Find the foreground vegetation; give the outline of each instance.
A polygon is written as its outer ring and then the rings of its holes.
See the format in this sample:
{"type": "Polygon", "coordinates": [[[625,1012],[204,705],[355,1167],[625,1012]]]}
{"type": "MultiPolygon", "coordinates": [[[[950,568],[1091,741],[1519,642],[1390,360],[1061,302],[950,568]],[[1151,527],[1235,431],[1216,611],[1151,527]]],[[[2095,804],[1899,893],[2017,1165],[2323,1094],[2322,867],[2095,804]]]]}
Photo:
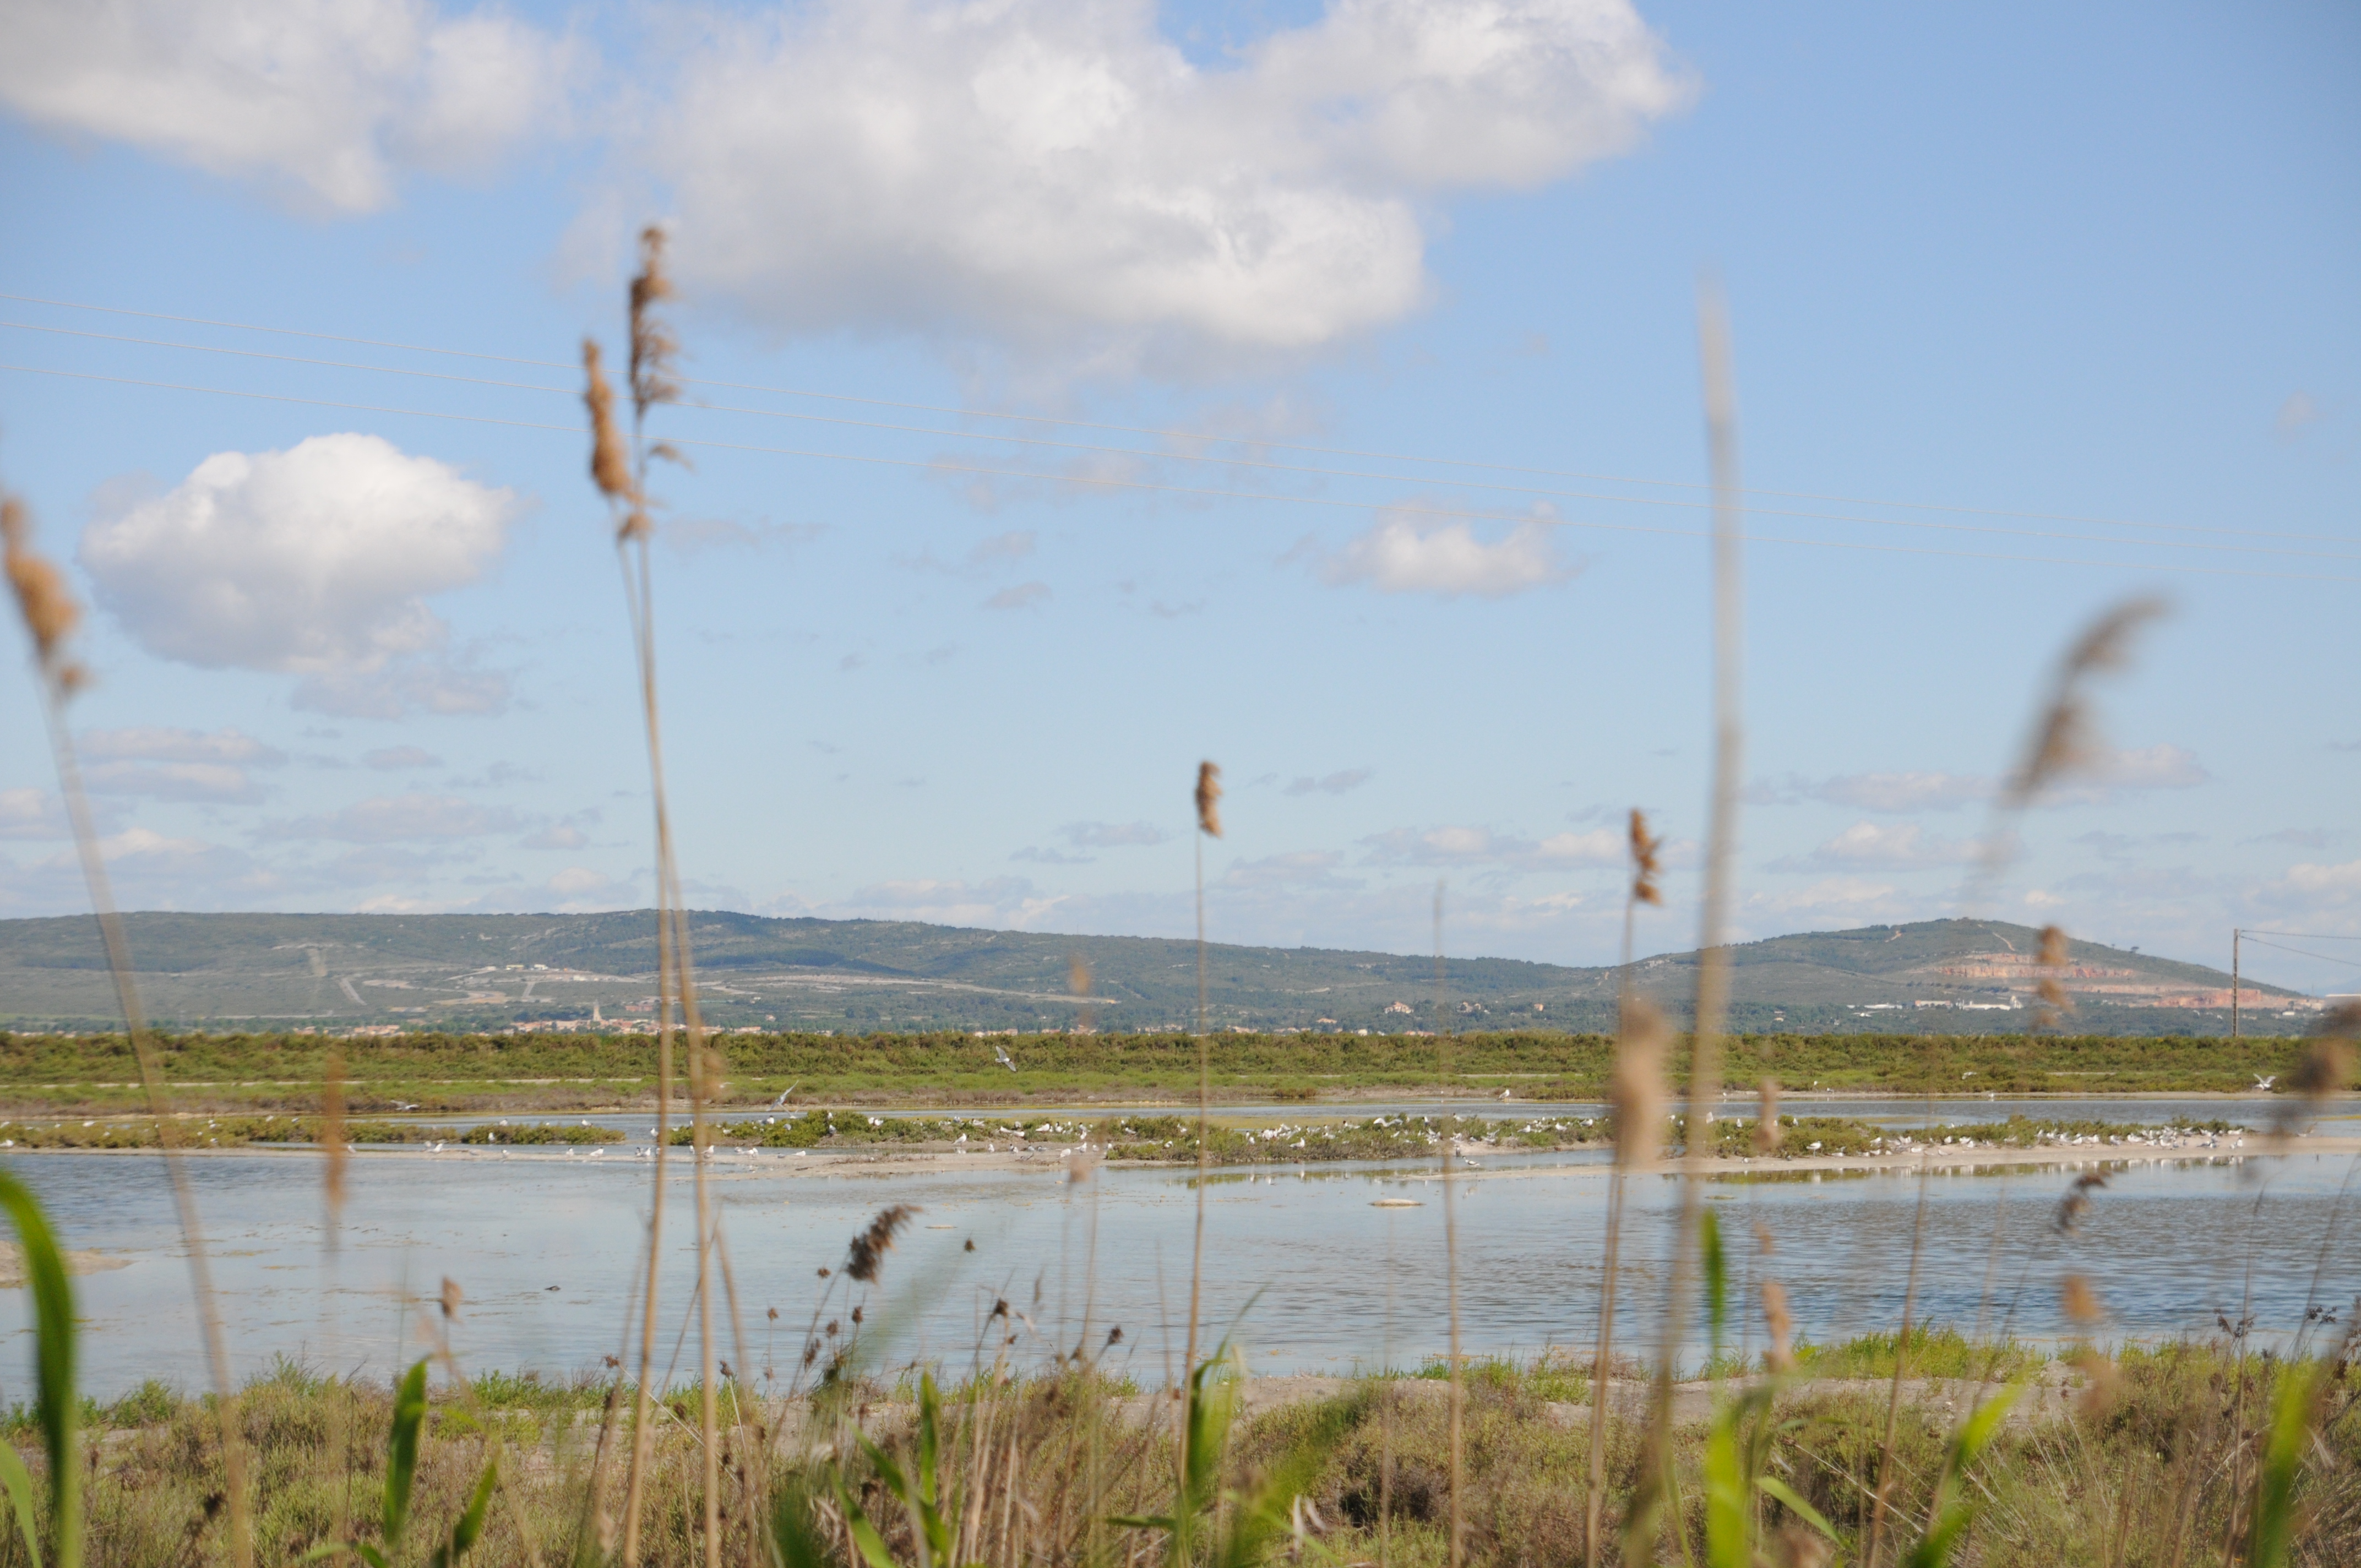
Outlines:
{"type": "MultiPolygon", "coordinates": [[[[1889,1509],[1901,1540],[1919,1538],[1937,1508],[1952,1435],[1967,1405],[2026,1388],[1964,1477],[1980,1501],[1955,1560],[1987,1565],[2244,1562],[2247,1499],[2268,1445],[2269,1411],[2302,1369],[2223,1340],[2131,1349],[2070,1368],[2018,1347],[1979,1347],[1954,1332],[1919,1331],[1894,1443],[1889,1509]]],[[[1112,1358],[1099,1366],[969,1378],[936,1397],[932,1484],[946,1501],[992,1486],[993,1508],[952,1519],[982,1563],[1119,1563],[1159,1550],[1159,1529],[1115,1522],[1167,1513],[1174,1487],[1171,1403],[1137,1397],[1112,1358]]],[[[1268,1551],[1312,1563],[1443,1564],[1447,1554],[1448,1408],[1437,1367],[1425,1376],[1364,1378],[1219,1426],[1213,1462],[1227,1517],[1268,1504],[1268,1551]]],[[[500,1477],[474,1552],[484,1563],[598,1561],[620,1500],[606,1418],[620,1389],[609,1376],[443,1378],[425,1407],[409,1507],[413,1543],[431,1543],[466,1513],[488,1467],[500,1477]]],[[[848,1497],[892,1559],[915,1563],[926,1523],[895,1493],[917,1475],[922,1411],[915,1374],[843,1375],[791,1398],[731,1387],[771,1439],[732,1426],[722,1528],[727,1563],[767,1562],[780,1508],[801,1509],[826,1561],[860,1568],[862,1553],[844,1545],[848,1497]]],[[[1466,1376],[1462,1516],[1466,1560],[1478,1564],[1581,1563],[1589,1391],[1585,1362],[1477,1363],[1466,1376]]],[[[260,1503],[254,1523],[258,1561],[280,1563],[335,1541],[380,1542],[394,1389],[285,1365],[244,1390],[239,1418],[260,1503]]],[[[89,1561],[141,1567],[224,1561],[219,1435],[209,1401],[151,1384],[110,1404],[85,1406],[89,1561]]],[[[1766,1470],[1836,1536],[1823,1542],[1805,1514],[1766,1496],[1757,1504],[1767,1560],[1859,1562],[1872,1512],[1896,1345],[1890,1334],[1800,1354],[1803,1370],[1778,1387],[1766,1470]]],[[[2290,1563],[2324,1564],[2361,1561],[2361,1373],[2338,1361],[2321,1392],[2317,1435],[2292,1481],[2290,1563]]],[[[701,1556],[694,1391],[680,1391],[655,1443],[645,1562],[685,1564],[701,1556]]],[[[1715,1420],[1679,1427],[1664,1562],[1705,1559],[1715,1420]]],[[[1609,1424],[1608,1519],[1625,1517],[1643,1467],[1641,1420],[1630,1413],[1609,1424]]],[[[42,1467],[36,1422],[18,1410],[5,1432],[36,1475],[42,1467]]],[[[1720,1410],[1733,1410],[1757,1374],[1722,1387],[1720,1410]]],[[[0,1565],[26,1562],[23,1542],[0,1534],[0,1565]]],[[[1218,1361],[1206,1401],[1225,1394],[1218,1361]]]]}
{"type": "MultiPolygon", "coordinates": [[[[646,1036],[544,1034],[461,1036],[419,1033],[341,1043],[315,1036],[193,1034],[157,1036],[158,1061],[180,1107],[213,1114],[314,1110],[335,1048],[342,1050],[355,1113],[500,1113],[641,1107],[653,1102],[655,1045],[646,1036]]],[[[732,1034],[714,1038],[723,1103],[766,1104],[790,1091],[801,1102],[914,1107],[1195,1100],[1198,1043],[1188,1035],[863,1036],[732,1034]]],[[[1741,1086],[1772,1073],[1793,1091],[2060,1094],[2252,1091],[2259,1077],[2283,1086],[2304,1049],[2301,1040],[2031,1036],[1757,1035],[1730,1040],[1726,1080],[1741,1086]]],[[[1497,1031],[1455,1036],[1313,1034],[1216,1036],[1209,1044],[1208,1079],[1216,1102],[1316,1102],[1437,1094],[1571,1102],[1602,1097],[1612,1076],[1613,1042],[1608,1036],[1497,1031]]],[[[16,1115],[106,1113],[139,1103],[137,1064],[122,1036],[0,1035],[0,1107],[16,1115]]],[[[1676,1047],[1666,1065],[1676,1091],[1686,1080],[1686,1048],[1676,1047]]]]}

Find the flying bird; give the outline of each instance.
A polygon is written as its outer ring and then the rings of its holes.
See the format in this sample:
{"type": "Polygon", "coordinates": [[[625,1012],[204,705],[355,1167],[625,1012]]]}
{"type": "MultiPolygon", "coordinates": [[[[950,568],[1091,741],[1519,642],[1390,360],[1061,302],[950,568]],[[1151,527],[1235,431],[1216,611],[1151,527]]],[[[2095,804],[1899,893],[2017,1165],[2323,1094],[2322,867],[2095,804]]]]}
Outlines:
{"type": "Polygon", "coordinates": [[[995,1059],[999,1064],[1006,1067],[1013,1072],[1017,1070],[1016,1065],[1002,1047],[995,1045],[994,1048],[995,1059]]]}
{"type": "Polygon", "coordinates": [[[2255,1075],[2255,1085],[2258,1091],[2268,1091],[2276,1081],[2276,1075],[2268,1077],[2255,1075]]]}

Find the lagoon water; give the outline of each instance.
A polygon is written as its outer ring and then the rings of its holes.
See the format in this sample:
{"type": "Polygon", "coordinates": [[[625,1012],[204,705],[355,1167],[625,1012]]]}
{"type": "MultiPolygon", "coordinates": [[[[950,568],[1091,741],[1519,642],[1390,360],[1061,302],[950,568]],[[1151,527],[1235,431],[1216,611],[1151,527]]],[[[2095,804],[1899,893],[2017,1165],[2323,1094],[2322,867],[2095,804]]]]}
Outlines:
{"type": "MultiPolygon", "coordinates": [[[[650,1167],[625,1155],[621,1134],[606,1157],[503,1157],[487,1151],[359,1156],[336,1251],[325,1249],[316,1158],[293,1153],[232,1153],[189,1160],[240,1377],[268,1370],[277,1356],[381,1376],[421,1351],[445,1277],[465,1292],[452,1343],[465,1366],[568,1374],[621,1351],[644,1243],[650,1167]]],[[[888,1202],[918,1206],[869,1304],[870,1322],[888,1328],[891,1355],[970,1360],[994,1299],[1012,1304],[1029,1358],[1122,1326],[1118,1356],[1143,1385],[1161,1381],[1181,1354],[1195,1204],[1191,1172],[1130,1168],[1070,1184],[1054,1172],[932,1168],[912,1176],[788,1174],[789,1161],[768,1154],[753,1163],[721,1161],[714,1178],[750,1362],[789,1375],[824,1284],[830,1318],[852,1303],[817,1270],[841,1265],[849,1238],[888,1202]]],[[[2288,1334],[2313,1304],[2349,1313],[2361,1282],[2352,1158],[2301,1154],[2136,1167],[2114,1173],[2070,1234],[2054,1223],[2072,1171],[2060,1165],[1927,1179],[1916,1310],[1919,1319],[2044,1340],[2066,1334],[2057,1293],[2064,1274],[2085,1274],[2110,1308],[2110,1337],[2212,1332],[2217,1313],[2253,1315],[2257,1337],[2288,1334]]],[[[1217,1176],[1209,1187],[1205,1321],[1234,1332],[1257,1373],[1420,1365],[1448,1345],[1443,1190],[1433,1167],[1265,1168],[1217,1176]]],[[[1478,1355],[1587,1345],[1595,1334],[1607,1178],[1598,1155],[1488,1157],[1456,1182],[1464,1349],[1478,1355]]],[[[206,1380],[163,1164],[149,1156],[43,1154],[10,1162],[48,1205],[65,1244],[125,1261],[76,1280],[85,1326],[82,1386],[104,1398],[154,1377],[195,1389],[206,1380]]],[[[1800,1332],[1821,1342],[1896,1324],[1907,1286],[1921,1179],[1899,1172],[1714,1184],[1710,1192],[1741,1279],[1769,1274],[1785,1283],[1800,1332]]],[[[1675,1180],[1649,1176],[1633,1184],[1619,1341],[1653,1346],[1675,1180]]],[[[668,1193],[662,1354],[678,1340],[694,1282],[690,1176],[683,1161],[668,1193]]],[[[29,1396],[27,1306],[21,1290],[0,1292],[0,1406],[29,1396]]],[[[2113,1102],[2098,1113],[2160,1120],[2172,1110],[2113,1102]]],[[[680,1349],[675,1377],[695,1367],[694,1332],[680,1349]]],[[[738,1360],[724,1318],[719,1354],[738,1360]]]]}

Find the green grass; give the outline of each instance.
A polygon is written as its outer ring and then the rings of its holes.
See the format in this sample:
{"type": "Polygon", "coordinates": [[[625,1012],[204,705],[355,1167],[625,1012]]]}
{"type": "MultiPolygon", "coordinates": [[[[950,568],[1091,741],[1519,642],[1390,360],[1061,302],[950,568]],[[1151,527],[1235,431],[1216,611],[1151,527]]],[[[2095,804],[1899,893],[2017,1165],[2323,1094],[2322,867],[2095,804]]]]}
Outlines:
{"type": "MultiPolygon", "coordinates": [[[[2230,1459],[2290,1372],[2285,1364],[2206,1341],[2125,1349],[2113,1362],[2106,1398],[2056,1387],[2026,1400],[1976,1462],[1969,1486],[1979,1504],[1962,1560],[1987,1568],[2053,1568],[2065,1563],[2215,1563],[2253,1468],[2234,1490],[2230,1459]]],[[[1443,1563],[1450,1481],[1447,1412],[1433,1366],[1356,1381],[1345,1402],[1283,1404],[1235,1425],[1222,1460],[1224,1484],[1243,1487],[1315,1431],[1327,1433],[1301,1490],[1325,1528],[1304,1545],[1305,1563],[1375,1562],[1443,1563]]],[[[597,1524],[587,1494],[588,1464],[612,1385],[598,1378],[478,1373],[465,1397],[445,1386],[432,1392],[413,1508],[430,1524],[450,1519],[495,1446],[506,1458],[481,1560],[567,1562],[597,1524]]],[[[948,1387],[942,1403],[947,1464],[964,1471],[972,1420],[990,1419],[994,1456],[1016,1438],[1043,1562],[1072,1562],[1109,1514],[1152,1511],[1171,1487],[1169,1428],[1141,1425],[1150,1409],[1126,1379],[1081,1371],[1025,1372],[948,1387]]],[[[1468,1563],[1484,1568],[1579,1562],[1587,1434],[1586,1355],[1563,1350],[1531,1361],[1488,1357],[1466,1364],[1462,1493],[1468,1563]]],[[[368,1532],[382,1475],[390,1389],[285,1361],[243,1391],[242,1419],[257,1477],[258,1561],[291,1562],[343,1528],[368,1532]]],[[[218,1437],[209,1402],[152,1383],[90,1411],[90,1561],[143,1567],[224,1562],[218,1437]]],[[[1839,1530],[1839,1562],[1859,1562],[1885,1427],[1885,1389],[1863,1381],[1892,1375],[1893,1337],[1875,1335],[1801,1353],[1802,1373],[1779,1392],[1770,1467],[1839,1530]]],[[[2294,1563],[2361,1561],[2361,1368],[2337,1369],[2296,1487],[2294,1563]]],[[[694,1392],[679,1388],[655,1431],[647,1562],[673,1565],[698,1560],[694,1392]]],[[[1931,1501],[1959,1405],[1905,1400],[1894,1447],[1893,1509],[1907,1545],[1931,1501]]],[[[757,1415],[767,1423],[852,1420],[907,1462],[912,1376],[899,1367],[824,1404],[767,1399],[757,1415]]],[[[1912,1335],[1913,1373],[1942,1379],[2031,1371],[2038,1359],[2017,1346],[1993,1352],[1939,1326],[1912,1335]]],[[[1703,1428],[1676,1431],[1670,1451],[1686,1550],[1667,1540],[1660,1561],[1693,1560],[1702,1539],[1703,1428]]],[[[1607,1519],[1620,1519],[1640,1475],[1641,1423],[1624,1419],[1609,1428],[1607,1519]]],[[[725,1562],[749,1561],[744,1522],[768,1509],[745,1493],[750,1469],[726,1464],[725,1562]]],[[[901,1510],[866,1493],[897,1560],[913,1558],[901,1510]]],[[[771,1484],[785,1491],[822,1478],[818,1458],[785,1460],[771,1484]]],[[[38,1439],[20,1410],[0,1422],[0,1436],[26,1449],[38,1439]]],[[[21,1546],[0,1534],[0,1568],[22,1563],[21,1546]]],[[[1114,1531],[1110,1561],[1126,1560],[1136,1539],[1114,1531]]]]}
{"type": "MultiPolygon", "coordinates": [[[[1187,1035],[1040,1035],[992,1037],[940,1032],[901,1036],[729,1035],[718,1037],[725,1102],[763,1104],[791,1088],[805,1103],[984,1107],[1115,1100],[1194,1102],[1199,1043],[1187,1035]]],[[[1731,1040],[1727,1072],[1733,1084],[1775,1075],[1790,1092],[1828,1090],[1908,1093],[2242,1092],[2257,1075],[2284,1079],[2302,1048],[2290,1039],[1755,1035],[1731,1040]]],[[[1606,1036],[1521,1031],[1462,1034],[1447,1042],[1452,1071],[1443,1071],[1445,1041],[1414,1035],[1222,1035],[1206,1043],[1214,1093],[1224,1103],[1449,1092],[1534,1101],[1598,1099],[1605,1091],[1613,1048],[1606,1036]]],[[[362,1115],[415,1104],[423,1113],[550,1112],[648,1103],[653,1099],[654,1044],[648,1036],[419,1034],[345,1042],[351,1107],[362,1115]]],[[[307,1036],[180,1034],[160,1037],[162,1069],[179,1104],[218,1114],[314,1109],[331,1042],[307,1036]]],[[[137,1066],[121,1037],[0,1033],[0,1103],[19,1115],[136,1110],[142,1102],[137,1066]]],[[[1686,1064],[1677,1051],[1671,1065],[1676,1089],[1686,1064]]]]}

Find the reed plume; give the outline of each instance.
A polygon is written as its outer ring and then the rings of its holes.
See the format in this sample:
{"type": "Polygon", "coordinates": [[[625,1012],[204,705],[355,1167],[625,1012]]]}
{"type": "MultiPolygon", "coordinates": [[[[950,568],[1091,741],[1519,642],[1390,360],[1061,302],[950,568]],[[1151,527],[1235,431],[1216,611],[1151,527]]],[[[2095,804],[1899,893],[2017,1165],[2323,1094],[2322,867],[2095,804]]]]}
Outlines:
{"type": "MultiPolygon", "coordinates": [[[[2036,1032],[2055,1027],[2064,1015],[2076,1012],[2076,1004],[2056,973],[2044,972],[2036,988],[2040,1005],[2034,1010],[2030,1026],[2036,1032]]],[[[2039,935],[2037,962],[2044,971],[2061,970],[2069,962],[2068,939],[2062,928],[2054,924],[2044,927],[2039,935]]]]}
{"type": "MultiPolygon", "coordinates": [[[[1193,797],[1198,832],[1192,836],[1195,850],[1197,1029],[1199,1080],[1196,1204],[1190,1302],[1182,1374],[1184,1387],[1194,1375],[1200,1319],[1210,1128],[1210,1069],[1207,1007],[1207,950],[1205,930],[1203,850],[1205,839],[1222,837],[1218,803],[1222,794],[1219,765],[1203,760],[1197,772],[1193,797]]],[[[1178,1463],[1185,1477],[1188,1462],[1186,1420],[1178,1424],[1178,1463]]]]}
{"type": "MultiPolygon", "coordinates": [[[[253,1558],[245,1442],[239,1421],[239,1406],[195,1198],[181,1154],[181,1134],[140,999],[126,937],[117,910],[67,721],[65,706],[87,682],[86,671],[68,654],[68,643],[81,619],[81,609],[58,568],[33,547],[31,513],[16,496],[0,491],[0,563],[30,641],[55,765],[121,1014],[140,1071],[144,1092],[156,1124],[186,1253],[223,1446],[231,1557],[242,1568],[251,1568],[253,1558]]],[[[78,1524],[60,1519],[59,1529],[78,1530],[78,1524]]],[[[79,1554],[79,1537],[66,1550],[79,1554]]]]}
{"type": "Polygon", "coordinates": [[[2099,736],[2085,687],[2091,675],[2128,667],[2133,638],[2145,624],[2166,614],[2165,603],[2152,597],[2125,600],[2102,613],[2069,648],[2059,663],[2049,696],[2036,724],[2024,758],[2008,783],[2005,802],[2014,808],[2031,803],[2048,786],[2069,773],[2086,770],[2103,758],[2105,749],[2099,736]]]}
{"type": "Polygon", "coordinates": [[[718,1239],[708,1183],[710,1139],[706,1110],[712,1066],[698,1003],[664,781],[653,618],[648,468],[653,460],[680,458],[669,444],[648,441],[644,424],[652,409],[678,400],[677,338],[654,308],[675,293],[664,268],[665,236],[651,225],[640,236],[641,263],[628,291],[631,431],[627,455],[597,343],[585,339],[585,403],[591,440],[590,477],[609,507],[619,548],[649,754],[655,841],[659,993],[656,1134],[644,1302],[641,1311],[640,1376],[633,1406],[633,1441],[626,1484],[621,1557],[628,1565],[640,1561],[642,1508],[653,1434],[649,1415],[656,1329],[675,1010],[686,1038],[695,1209],[705,1559],[708,1568],[719,1568],[720,1543],[720,1453],[711,1275],[718,1239]]]}
{"type": "Polygon", "coordinates": [[[1766,1363],[1773,1372],[1783,1374],[1792,1371],[1795,1364],[1792,1347],[1793,1321],[1783,1284],[1775,1279],[1764,1279],[1760,1288],[1765,1324],[1770,1343],[1766,1354],[1766,1363]]]}
{"type": "Polygon", "coordinates": [[[1654,1163],[1664,1118],[1663,1057],[1670,1036],[1660,1011],[1631,990],[1638,906],[1663,902],[1657,882],[1661,839],[1652,835],[1645,815],[1636,807],[1629,814],[1628,842],[1631,861],[1619,971],[1619,1025],[1617,1054],[1610,1090],[1615,1150],[1604,1239],[1599,1327],[1593,1368],[1585,1537],[1586,1568],[1597,1568],[1605,1491],[1605,1443],[1609,1412],[1608,1391],[1620,1258],[1620,1235],[1627,1171],[1654,1163]]]}

